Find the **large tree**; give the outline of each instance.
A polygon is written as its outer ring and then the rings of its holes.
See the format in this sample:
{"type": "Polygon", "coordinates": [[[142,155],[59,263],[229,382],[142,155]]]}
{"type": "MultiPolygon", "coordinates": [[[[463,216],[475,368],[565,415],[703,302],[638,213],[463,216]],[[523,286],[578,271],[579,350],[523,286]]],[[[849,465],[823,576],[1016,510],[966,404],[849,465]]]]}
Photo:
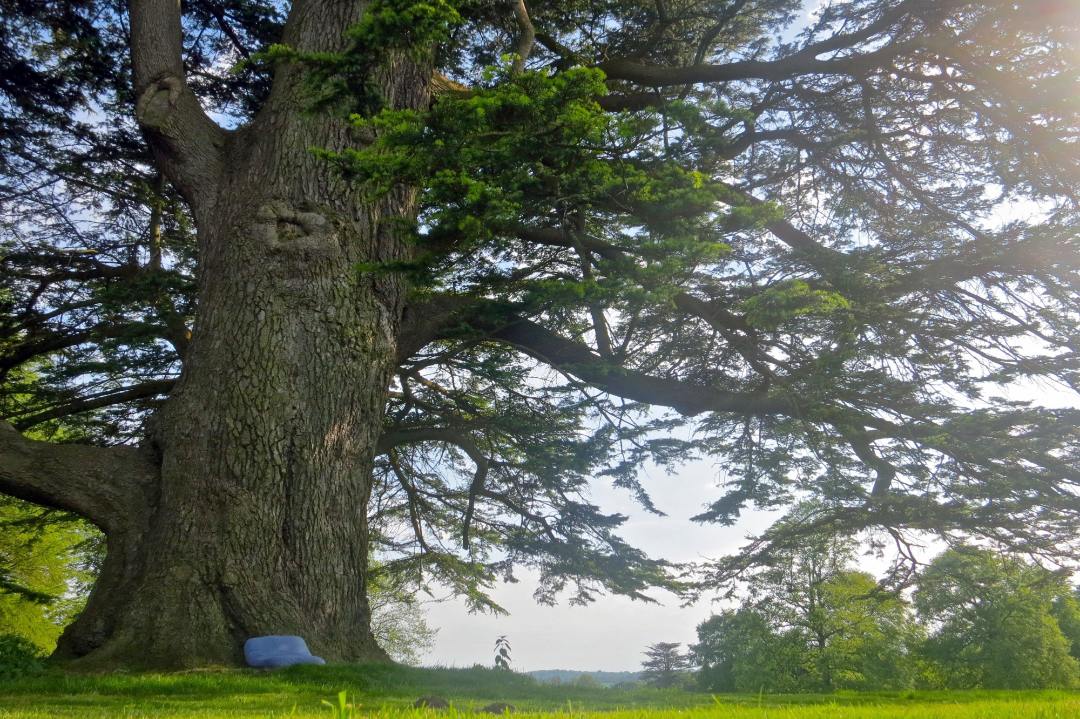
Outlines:
{"type": "Polygon", "coordinates": [[[1060,602],[1069,598],[1068,576],[1057,575],[1014,556],[996,554],[989,550],[961,546],[946,551],[934,559],[919,580],[914,597],[919,615],[933,628],[922,652],[939,667],[941,685],[951,688],[1034,688],[1075,686],[1080,678],[1080,668],[1075,657],[1070,655],[1071,642],[1058,621],[1065,618],[1060,610],[1060,602]]]}
{"type": "Polygon", "coordinates": [[[778,633],[769,617],[752,607],[744,606],[736,610],[726,610],[711,616],[697,627],[698,643],[692,646],[694,661],[698,666],[697,683],[703,691],[752,693],[757,692],[794,693],[819,689],[821,685],[807,679],[811,676],[804,638],[791,631],[778,633]]]}
{"type": "MultiPolygon", "coordinates": [[[[803,547],[778,555],[770,565],[755,572],[747,581],[748,596],[743,605],[743,611],[750,610],[767,620],[776,633],[775,646],[797,646],[799,658],[792,664],[804,670],[801,680],[801,689],[830,691],[843,688],[903,688],[910,685],[912,678],[910,648],[915,646],[921,632],[907,603],[893,592],[882,591],[872,575],[854,569],[854,543],[847,539],[809,540],[803,547]]],[[[699,637],[704,645],[708,640],[699,629],[699,637]]]]}
{"type": "Polygon", "coordinates": [[[5,428],[0,430],[0,492],[89,518],[107,534],[108,556],[86,610],[62,637],[57,654],[89,665],[234,663],[246,635],[302,633],[317,653],[337,660],[377,656],[364,593],[370,544],[377,541],[385,570],[435,577],[485,605],[484,587],[523,563],[541,570],[543,601],[570,587],[579,602],[604,589],[634,596],[669,579],[663,568],[617,538],[620,522],[587,501],[588,478],[604,474],[653,508],[635,472],[647,457],[669,466],[698,454],[722,458],[727,492],[698,518],[728,524],[748,505],[774,509],[813,496],[817,509],[781,523],[707,573],[706,582],[724,581],[814,535],[869,530],[905,546],[913,534],[982,538],[1059,561],[1076,553],[1077,412],[993,399],[1003,385],[1034,379],[1076,391],[1078,334],[1076,4],[1056,1],[862,0],[826,3],[812,13],[797,0],[562,0],[550,3],[386,0],[160,0],[47,2],[0,1],[0,188],[3,213],[0,356],[5,428]],[[78,424],[83,443],[29,441],[20,430],[78,424]]]}

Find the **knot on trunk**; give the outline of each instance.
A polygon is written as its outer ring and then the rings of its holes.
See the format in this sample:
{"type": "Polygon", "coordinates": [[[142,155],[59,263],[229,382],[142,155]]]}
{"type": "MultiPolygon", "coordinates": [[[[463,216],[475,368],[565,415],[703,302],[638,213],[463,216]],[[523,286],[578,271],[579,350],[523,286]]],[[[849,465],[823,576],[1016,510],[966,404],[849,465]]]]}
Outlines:
{"type": "Polygon", "coordinates": [[[272,253],[296,254],[308,256],[336,254],[340,249],[335,239],[334,225],[325,213],[309,208],[297,207],[283,200],[272,200],[260,206],[255,215],[257,237],[261,240],[266,250],[272,253]]]}
{"type": "Polygon", "coordinates": [[[137,99],[136,106],[136,117],[143,126],[150,128],[159,129],[166,126],[171,115],[174,111],[184,86],[183,80],[177,76],[167,75],[152,83],[144,89],[137,99]]]}

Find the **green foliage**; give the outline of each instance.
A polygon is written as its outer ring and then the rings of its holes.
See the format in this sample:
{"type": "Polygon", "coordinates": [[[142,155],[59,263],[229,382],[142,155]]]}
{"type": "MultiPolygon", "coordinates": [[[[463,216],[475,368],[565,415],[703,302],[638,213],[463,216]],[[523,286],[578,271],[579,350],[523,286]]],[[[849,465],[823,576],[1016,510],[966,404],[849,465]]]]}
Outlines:
{"type": "Polygon", "coordinates": [[[574,678],[574,679],[571,683],[574,687],[589,689],[595,689],[603,686],[595,677],[588,673],[584,673],[574,678]]]}
{"type": "Polygon", "coordinates": [[[43,667],[43,656],[40,648],[34,643],[20,634],[5,633],[0,635],[0,680],[6,681],[33,674],[41,671],[43,667]]]}
{"type": "Polygon", "coordinates": [[[903,689],[921,685],[957,689],[988,688],[1069,688],[1080,679],[1075,655],[1076,595],[1064,577],[1012,556],[970,547],[953,548],[938,556],[919,577],[913,599],[917,617],[902,596],[882,589],[870,575],[851,569],[851,547],[833,543],[812,545],[774,560],[772,566],[754,573],[747,582],[750,592],[740,608],[715,615],[698,626],[699,643],[692,648],[699,664],[698,683],[705,690],[721,692],[771,692],[903,689]]]}
{"type": "Polygon", "coordinates": [[[697,678],[698,686],[705,691],[726,693],[735,692],[750,693],[762,691],[773,693],[796,692],[804,689],[804,678],[807,673],[805,643],[793,632],[777,633],[764,613],[749,607],[743,607],[737,610],[726,610],[709,618],[697,627],[698,643],[691,648],[699,667],[697,678]]]}
{"type": "Polygon", "coordinates": [[[742,307],[748,322],[753,326],[765,329],[774,329],[795,318],[807,315],[826,315],[850,308],[850,303],[843,295],[831,290],[812,289],[804,280],[791,280],[774,286],[744,301],[742,307]]]}
{"type": "Polygon", "coordinates": [[[318,111],[344,107],[368,114],[378,111],[385,102],[371,76],[391,55],[402,54],[425,66],[432,62],[434,48],[446,41],[461,19],[453,4],[444,0],[376,0],[368,5],[359,22],[344,33],[349,46],[340,52],[306,52],[277,42],[246,59],[235,67],[237,72],[250,68],[269,68],[286,63],[300,64],[306,69],[305,82],[310,94],[308,100],[309,110],[318,111]]]}
{"type": "Polygon", "coordinates": [[[338,693],[336,702],[332,702],[324,700],[321,703],[329,708],[333,719],[352,719],[355,715],[355,707],[347,702],[347,691],[342,691],[338,693]]]}
{"type": "Polygon", "coordinates": [[[901,689],[912,687],[916,678],[913,654],[924,636],[907,602],[895,593],[883,590],[871,575],[852,569],[853,543],[818,540],[792,552],[774,557],[770,565],[752,574],[748,580],[748,596],[737,611],[728,611],[710,618],[698,627],[699,642],[693,649],[702,667],[697,678],[703,687],[713,691],[748,691],[763,690],[772,692],[901,689]]]}
{"type": "Polygon", "coordinates": [[[85,522],[69,515],[42,509],[14,499],[0,497],[0,624],[7,632],[31,642],[39,652],[51,652],[62,629],[80,611],[92,577],[91,565],[100,535],[85,522]]]}
{"type": "Polygon", "coordinates": [[[921,617],[934,628],[922,651],[941,667],[941,682],[948,687],[1029,688],[1075,686],[1080,678],[1080,665],[1070,653],[1070,642],[1055,617],[1055,599],[1058,603],[1057,616],[1063,616],[1062,603],[1067,602],[1071,593],[1061,577],[1016,558],[973,547],[959,547],[947,551],[935,559],[920,578],[915,596],[915,604],[921,617]]]}
{"type": "MultiPolygon", "coordinates": [[[[378,195],[399,184],[416,184],[424,188],[420,222],[427,228],[421,242],[431,249],[432,260],[443,255],[442,249],[451,241],[461,258],[491,242],[502,243],[505,234],[549,213],[553,204],[574,205],[582,211],[609,202],[613,192],[659,216],[709,206],[719,198],[722,189],[697,172],[658,158],[645,164],[632,156],[642,134],[652,131],[660,116],[642,118],[605,112],[597,102],[607,92],[602,71],[578,67],[559,73],[531,71],[514,75],[506,65],[487,70],[483,85],[468,93],[443,97],[426,113],[407,110],[385,110],[370,118],[355,116],[354,122],[359,131],[372,133],[376,139],[369,147],[339,152],[316,151],[339,166],[345,176],[378,195]]],[[[695,236],[693,245],[679,248],[683,257],[721,257],[727,246],[695,236]]],[[[673,264],[681,259],[675,244],[654,247],[649,254],[673,264]]],[[[537,297],[551,297],[539,284],[535,289],[537,297]]]]}
{"type": "MultiPolygon", "coordinates": [[[[61,631],[82,609],[104,551],[104,537],[92,524],[77,516],[0,495],[0,624],[6,631],[30,641],[43,653],[53,649],[61,631]]],[[[41,424],[26,435],[34,439],[62,442],[76,440],[82,436],[81,428],[53,421],[41,424]]],[[[31,391],[14,393],[3,399],[15,407],[31,400],[33,387],[41,380],[36,372],[15,371],[12,378],[31,391]]]]}
{"type": "Polygon", "coordinates": [[[1076,659],[1080,660],[1080,589],[1075,589],[1071,592],[1061,593],[1054,597],[1051,612],[1062,633],[1068,641],[1070,646],[1070,654],[1076,659]]]}
{"type": "Polygon", "coordinates": [[[405,50],[415,55],[427,53],[432,46],[443,43],[448,39],[453,28],[461,23],[462,19],[452,3],[442,0],[376,0],[367,7],[360,22],[348,31],[346,36],[355,42],[354,52],[361,52],[370,59],[392,50],[405,50]]]}
{"type": "Polygon", "coordinates": [[[645,659],[642,663],[641,679],[646,685],[657,688],[672,688],[684,683],[686,679],[686,670],[690,667],[691,655],[680,652],[680,643],[659,642],[648,646],[645,651],[645,659]]]}
{"type": "Polygon", "coordinates": [[[881,589],[873,577],[863,572],[848,570],[822,583],[821,627],[824,633],[832,633],[817,662],[818,676],[827,676],[831,685],[839,689],[903,689],[913,685],[912,651],[922,636],[907,603],[892,593],[881,589]]]}

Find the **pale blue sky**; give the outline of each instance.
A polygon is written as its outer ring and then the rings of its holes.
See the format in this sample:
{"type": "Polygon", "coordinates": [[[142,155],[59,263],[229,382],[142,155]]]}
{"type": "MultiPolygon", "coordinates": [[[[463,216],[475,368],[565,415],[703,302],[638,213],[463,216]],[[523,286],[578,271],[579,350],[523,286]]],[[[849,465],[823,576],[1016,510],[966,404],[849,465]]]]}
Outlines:
{"type": "MultiPolygon", "coordinates": [[[[674,596],[654,593],[661,605],[644,604],[619,597],[605,597],[590,606],[538,606],[532,598],[537,576],[521,571],[519,584],[498,586],[493,598],[510,612],[509,616],[469,614],[463,601],[451,600],[427,605],[428,622],[439,631],[433,649],[421,658],[425,665],[470,666],[477,663],[491,665],[494,639],[505,633],[512,644],[513,668],[522,671],[553,668],[615,671],[640,669],[642,650],[649,644],[662,641],[692,643],[696,638],[696,626],[720,605],[706,599],[685,609],[674,596]]],[[[688,463],[672,476],[657,468],[647,469],[643,481],[659,508],[669,516],[657,517],[640,510],[626,492],[611,488],[607,482],[594,482],[592,499],[607,511],[617,511],[630,516],[622,536],[650,554],[674,561],[691,561],[724,555],[735,551],[747,537],[770,524],[769,514],[749,513],[734,527],[702,525],[688,521],[705,503],[721,494],[717,484],[720,469],[711,460],[688,463]]],[[[1073,392],[1045,383],[1028,382],[1001,393],[1015,400],[1029,400],[1048,407],[1080,407],[1080,399],[1073,392]]],[[[888,561],[865,556],[859,563],[874,574],[883,570],[888,561]]],[[[926,559],[938,551],[931,545],[926,551],[926,559]]]]}
{"type": "MultiPolygon", "coordinates": [[[[554,607],[538,606],[531,596],[538,582],[535,574],[521,572],[519,584],[498,586],[493,597],[511,613],[508,617],[468,613],[462,601],[447,601],[427,606],[429,622],[440,630],[433,650],[423,658],[424,663],[463,666],[492,663],[494,637],[505,633],[512,644],[514,668],[524,671],[549,668],[597,670],[638,670],[645,645],[661,641],[693,642],[696,625],[710,614],[713,605],[707,600],[688,608],[682,608],[674,596],[653,592],[662,605],[647,604],[620,597],[606,597],[586,608],[563,603],[554,607]]],[[[626,492],[613,489],[603,481],[594,483],[592,499],[607,511],[617,511],[630,516],[622,536],[652,555],[675,561],[698,560],[730,553],[742,544],[747,534],[767,526],[767,517],[755,514],[735,527],[704,526],[688,521],[710,497],[720,494],[716,484],[717,470],[709,460],[687,464],[675,476],[666,476],[662,470],[651,469],[645,477],[646,485],[666,517],[653,516],[638,508],[626,492]]]]}

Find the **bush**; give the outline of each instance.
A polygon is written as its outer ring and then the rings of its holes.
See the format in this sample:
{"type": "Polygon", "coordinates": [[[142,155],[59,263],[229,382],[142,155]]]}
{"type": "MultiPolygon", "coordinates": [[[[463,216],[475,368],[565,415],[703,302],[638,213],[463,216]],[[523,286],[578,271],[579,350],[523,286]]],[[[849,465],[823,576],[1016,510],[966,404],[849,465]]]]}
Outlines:
{"type": "Polygon", "coordinates": [[[23,637],[15,634],[1,634],[0,639],[0,680],[7,680],[38,672],[43,668],[43,658],[37,646],[23,637]]]}

